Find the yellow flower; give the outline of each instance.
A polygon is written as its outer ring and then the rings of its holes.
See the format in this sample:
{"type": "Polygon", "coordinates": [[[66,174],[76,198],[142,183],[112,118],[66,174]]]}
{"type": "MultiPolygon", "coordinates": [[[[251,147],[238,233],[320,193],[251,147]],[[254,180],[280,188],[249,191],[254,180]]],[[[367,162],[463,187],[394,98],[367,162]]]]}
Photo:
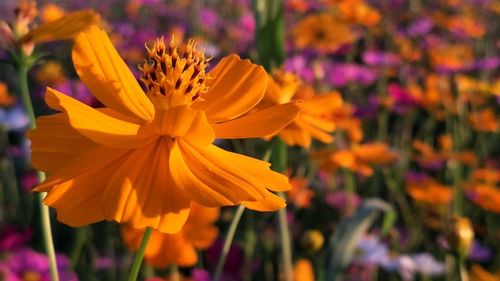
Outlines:
{"type": "Polygon", "coordinates": [[[335,92],[319,95],[315,94],[312,88],[301,84],[302,83],[298,77],[291,73],[280,71],[276,71],[270,76],[268,89],[265,97],[259,106],[263,108],[286,103],[295,100],[301,101],[298,105],[301,111],[298,117],[289,125],[278,132],[279,137],[288,145],[298,145],[307,148],[309,147],[313,138],[325,143],[330,143],[334,140],[330,133],[335,129],[335,123],[330,120],[326,116],[342,106],[343,102],[339,93],[335,92]]]}
{"type": "MultiPolygon", "coordinates": [[[[192,266],[196,264],[198,260],[197,249],[206,249],[212,245],[219,233],[217,227],[213,225],[219,215],[219,208],[208,208],[192,203],[189,216],[184,226],[180,232],[175,234],[170,234],[162,233],[156,230],[153,231],[147,246],[144,257],[147,262],[157,268],[165,268],[173,264],[181,266],[192,266]]],[[[122,228],[122,234],[125,244],[136,251],[139,247],[143,236],[144,229],[135,229],[125,224],[122,228]]]]}
{"type": "Polygon", "coordinates": [[[337,19],[330,14],[322,13],[324,14],[310,15],[301,20],[293,29],[292,32],[295,44],[299,48],[312,48],[322,52],[334,52],[342,46],[354,42],[357,38],[357,37],[350,25],[337,19]]]}
{"type": "Polygon", "coordinates": [[[158,39],[149,51],[149,59],[140,68],[143,73],[141,78],[147,89],[146,94],[141,88],[104,31],[95,26],[77,36],[72,55],[76,72],[93,94],[106,107],[94,109],[51,88],[47,89],[45,100],[51,108],[62,113],[38,118],[36,130],[30,132],[33,165],[49,175],[35,190],[48,192],[45,203],[57,210],[59,220],[72,226],[80,226],[104,220],[114,220],[121,223],[129,223],[132,228],[152,227],[166,233],[178,233],[187,219],[192,201],[208,207],[242,204],[249,208],[262,211],[272,211],[286,206],[284,200],[269,191],[286,191],[291,187],[286,177],[269,169],[269,163],[223,150],[212,144],[215,138],[237,138],[260,137],[274,133],[292,121],[298,113],[298,108],[292,103],[278,106],[245,115],[263,98],[267,84],[267,75],[263,68],[233,55],[224,58],[208,73],[204,72],[208,61],[191,43],[181,49],[172,43],[167,47],[162,39],[158,39]]]}

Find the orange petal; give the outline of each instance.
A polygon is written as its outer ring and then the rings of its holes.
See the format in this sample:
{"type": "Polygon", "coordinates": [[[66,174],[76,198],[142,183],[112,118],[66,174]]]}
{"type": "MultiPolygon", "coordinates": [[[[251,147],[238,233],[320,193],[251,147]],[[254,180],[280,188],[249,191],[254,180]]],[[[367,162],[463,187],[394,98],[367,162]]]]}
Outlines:
{"type": "MultiPolygon", "coordinates": [[[[192,266],[196,264],[197,260],[197,254],[193,246],[184,239],[182,233],[174,234],[174,235],[162,233],[156,230],[153,230],[146,248],[144,258],[147,262],[157,268],[165,268],[173,264],[181,266],[192,266]]],[[[135,250],[139,248],[144,231],[144,229],[135,229],[127,225],[122,228],[122,236],[126,245],[135,250]]]]}
{"type": "Polygon", "coordinates": [[[253,112],[236,119],[221,123],[212,125],[215,131],[217,138],[254,138],[261,137],[273,134],[280,130],[294,120],[299,113],[299,109],[295,103],[289,103],[280,105],[253,112]]]}
{"type": "Polygon", "coordinates": [[[144,93],[128,67],[118,54],[106,33],[101,29],[97,27],[92,27],[87,31],[80,34],[76,39],[72,55],[75,68],[79,76],[97,99],[110,108],[124,115],[133,117],[140,123],[153,120],[155,111],[153,105],[144,93]]]}
{"type": "Polygon", "coordinates": [[[102,194],[109,180],[108,175],[112,173],[121,163],[121,154],[112,153],[100,150],[98,154],[105,159],[96,163],[95,153],[86,153],[88,157],[80,156],[76,159],[52,174],[49,177],[41,186],[36,189],[41,190],[43,185],[50,187],[44,189],[48,191],[48,195],[45,200],[44,203],[56,209],[58,220],[73,227],[78,227],[101,221],[105,219],[102,209],[102,194]]]}
{"type": "Polygon", "coordinates": [[[301,109],[309,113],[316,115],[320,115],[324,114],[329,113],[342,106],[343,102],[341,95],[337,92],[332,92],[334,93],[317,95],[310,99],[304,100],[300,105],[301,109]]]}
{"type": "Polygon", "coordinates": [[[198,203],[210,207],[216,207],[224,205],[232,205],[236,204],[242,200],[251,200],[258,196],[263,197],[243,179],[218,167],[198,151],[181,139],[176,142],[172,148],[170,161],[173,178],[177,185],[182,186],[192,199],[198,203]]]}
{"type": "Polygon", "coordinates": [[[334,122],[322,117],[312,115],[304,113],[300,115],[300,119],[323,131],[328,132],[332,132],[335,130],[336,126],[334,122]]]}
{"type": "MultiPolygon", "coordinates": [[[[306,131],[313,137],[316,139],[321,141],[325,143],[331,143],[333,140],[333,136],[328,133],[317,127],[315,123],[311,123],[307,121],[307,117],[303,119],[303,116],[299,116],[295,121],[295,123],[301,130],[306,131]]],[[[321,125],[320,121],[317,126],[321,125]]]]}
{"type": "Polygon", "coordinates": [[[297,145],[301,146],[305,148],[309,148],[312,140],[311,135],[308,131],[304,130],[296,125],[294,121],[293,123],[279,132],[279,136],[286,144],[290,146],[297,145]]]}
{"type": "Polygon", "coordinates": [[[207,145],[212,143],[215,138],[214,132],[208,121],[204,112],[190,108],[189,106],[178,106],[157,112],[157,124],[160,135],[168,135],[178,137],[182,137],[187,140],[201,144],[207,145]]]}
{"type": "Polygon", "coordinates": [[[265,198],[264,200],[254,201],[246,201],[242,202],[243,205],[248,208],[253,210],[265,212],[268,211],[275,211],[283,208],[287,206],[284,199],[272,193],[269,193],[265,198]]]}
{"type": "Polygon", "coordinates": [[[104,212],[107,218],[122,223],[128,221],[133,228],[140,228],[151,227],[165,233],[178,233],[186,221],[190,208],[190,200],[185,195],[182,189],[171,181],[168,160],[170,141],[160,140],[154,144],[134,151],[112,177],[104,193],[104,212]]]}
{"type": "Polygon", "coordinates": [[[50,173],[76,157],[76,155],[96,147],[98,144],[83,136],[70,126],[68,116],[63,113],[48,116],[44,116],[37,118],[37,128],[29,132],[28,136],[31,141],[31,148],[32,154],[31,158],[33,166],[42,171],[50,173]]]}
{"type": "Polygon", "coordinates": [[[219,233],[217,227],[213,225],[219,217],[219,208],[211,208],[200,205],[192,201],[191,206],[191,211],[187,221],[182,231],[184,238],[191,244],[195,247],[199,249],[205,249],[211,246],[217,237],[219,233]]]}
{"type": "Polygon", "coordinates": [[[98,25],[100,21],[99,15],[91,10],[85,10],[67,14],[67,15],[59,19],[42,25],[32,30],[20,39],[24,42],[30,41],[36,43],[48,42],[50,41],[71,39],[77,36],[81,32],[93,25],[98,25]]]}
{"type": "Polygon", "coordinates": [[[246,113],[251,109],[256,106],[263,97],[267,86],[268,77],[264,69],[260,66],[253,64],[248,60],[242,60],[236,55],[231,55],[222,59],[219,63],[209,74],[213,79],[207,80],[208,92],[201,96],[200,102],[194,102],[193,108],[205,111],[210,123],[216,123],[236,118],[246,113]]]}
{"type": "MultiPolygon", "coordinates": [[[[98,167],[105,167],[106,165],[110,165],[125,155],[129,150],[115,149],[103,146],[97,146],[94,148],[88,149],[87,151],[77,154],[75,158],[69,161],[62,166],[50,173],[45,181],[36,186],[35,191],[49,191],[57,185],[63,184],[65,182],[70,181],[80,175],[94,171],[98,167]],[[100,161],[96,161],[96,159],[100,159],[100,161]],[[95,163],[98,162],[98,165],[95,163]]],[[[50,159],[46,160],[50,162],[50,159]]]]}
{"type": "Polygon", "coordinates": [[[282,174],[275,172],[270,169],[270,163],[236,153],[226,151],[216,146],[212,146],[208,148],[224,162],[232,164],[234,169],[238,169],[238,172],[245,175],[253,178],[259,182],[261,186],[274,191],[287,191],[291,189],[291,186],[287,177],[282,174]]]}
{"type": "Polygon", "coordinates": [[[136,124],[121,120],[108,115],[103,112],[90,107],[82,103],[51,88],[47,88],[45,99],[47,104],[53,109],[67,113],[71,126],[83,135],[97,143],[111,147],[122,148],[133,148],[141,146],[147,143],[148,135],[139,133],[140,126],[136,124]]]}

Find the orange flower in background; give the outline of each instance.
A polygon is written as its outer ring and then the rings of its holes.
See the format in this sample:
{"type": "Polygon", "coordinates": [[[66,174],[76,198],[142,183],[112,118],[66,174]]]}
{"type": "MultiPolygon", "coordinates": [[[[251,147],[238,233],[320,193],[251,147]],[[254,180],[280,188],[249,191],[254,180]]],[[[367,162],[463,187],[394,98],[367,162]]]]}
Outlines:
{"type": "Polygon", "coordinates": [[[398,48],[399,49],[399,53],[403,59],[410,61],[417,61],[421,59],[423,55],[422,50],[415,45],[411,40],[404,36],[400,36],[396,35],[394,37],[394,42],[398,48]]]}
{"type": "Polygon", "coordinates": [[[2,82],[0,82],[0,107],[6,107],[10,106],[14,104],[16,99],[9,93],[8,87],[6,83],[2,82]]]}
{"type": "Polygon", "coordinates": [[[472,174],[473,175],[473,179],[477,181],[486,183],[491,184],[496,184],[500,183],[500,170],[486,167],[487,168],[482,168],[474,170],[472,174]]]}
{"type": "Polygon", "coordinates": [[[453,31],[462,33],[470,37],[475,38],[480,38],[484,36],[486,32],[486,27],[482,23],[475,19],[469,16],[463,15],[458,16],[450,17],[447,22],[447,28],[453,31]]]}
{"type": "Polygon", "coordinates": [[[359,161],[368,163],[373,164],[379,164],[381,165],[393,163],[397,160],[397,154],[393,151],[391,151],[387,143],[377,142],[370,143],[365,143],[358,146],[354,147],[353,151],[358,160],[359,161]]]}
{"type": "Polygon", "coordinates": [[[433,48],[428,50],[428,54],[431,61],[434,66],[438,68],[443,68],[451,70],[459,70],[466,66],[470,65],[474,58],[473,52],[469,45],[462,44],[442,44],[433,48]]]}
{"type": "Polygon", "coordinates": [[[298,105],[300,109],[300,113],[296,119],[289,125],[278,132],[279,137],[288,145],[298,145],[307,148],[311,145],[312,139],[318,140],[324,143],[331,143],[334,137],[330,134],[335,128],[335,123],[330,120],[326,117],[337,108],[341,107],[343,103],[341,96],[338,92],[316,95],[311,87],[304,86],[297,76],[291,73],[276,70],[270,78],[265,97],[259,105],[260,108],[268,108],[268,107],[287,103],[291,101],[297,100],[301,101],[298,105]]]}
{"type": "Polygon", "coordinates": [[[66,76],[64,74],[63,67],[60,62],[51,60],[45,63],[37,70],[36,75],[36,80],[42,84],[51,86],[57,84],[66,80],[66,76]]]}
{"type": "Polygon", "coordinates": [[[311,204],[311,199],[315,196],[315,192],[309,188],[309,181],[305,178],[297,177],[290,179],[290,183],[292,187],[287,193],[287,198],[296,206],[300,208],[308,208],[311,204]]]}
{"type": "Polygon", "coordinates": [[[483,110],[470,113],[469,117],[469,121],[473,129],[482,132],[489,132],[493,133],[498,131],[498,124],[497,117],[494,112],[491,108],[488,108],[483,110]]]}
{"type": "Polygon", "coordinates": [[[435,149],[428,144],[420,140],[416,139],[413,142],[413,147],[418,153],[412,157],[421,167],[428,168],[434,168],[434,169],[442,167],[445,165],[446,161],[457,161],[462,164],[467,165],[472,165],[476,163],[477,159],[476,155],[473,151],[467,150],[462,151],[458,152],[453,151],[453,141],[450,135],[441,135],[438,139],[439,149],[435,149]]]}
{"type": "Polygon", "coordinates": [[[327,117],[331,120],[336,124],[337,130],[341,130],[345,131],[348,141],[354,143],[358,143],[362,141],[363,137],[362,123],[360,119],[354,116],[355,109],[354,106],[348,103],[344,102],[343,106],[337,108],[327,117]]]}
{"type": "Polygon", "coordinates": [[[397,160],[397,154],[391,150],[387,144],[375,142],[373,143],[367,143],[353,146],[351,149],[331,150],[322,150],[314,152],[312,155],[317,161],[320,168],[326,170],[333,171],[339,168],[343,168],[351,170],[352,172],[356,172],[364,176],[371,176],[373,173],[372,165],[384,165],[392,163],[397,160]]]}
{"type": "Polygon", "coordinates": [[[40,11],[40,17],[43,23],[46,23],[51,22],[57,20],[61,18],[65,15],[65,11],[61,7],[56,4],[52,3],[48,3],[43,6],[40,11]]]}
{"type": "Polygon", "coordinates": [[[456,78],[457,85],[459,92],[463,92],[468,93],[473,97],[478,93],[489,95],[498,95],[500,92],[500,80],[494,80],[490,81],[484,80],[478,80],[465,75],[457,75],[456,78]]]}
{"type": "Polygon", "coordinates": [[[51,88],[47,89],[45,99],[49,107],[62,113],[37,118],[37,129],[28,133],[32,143],[32,161],[34,166],[48,174],[48,178],[34,190],[49,192],[44,203],[55,208],[60,221],[73,226],[81,226],[104,220],[112,220],[138,228],[151,227],[165,233],[178,233],[188,217],[192,201],[208,207],[242,204],[251,209],[263,211],[273,211],[285,206],[285,201],[268,190],[283,191],[290,189],[287,177],[270,170],[269,163],[223,150],[212,144],[215,138],[238,138],[261,137],[274,133],[289,123],[297,116],[299,109],[292,102],[247,114],[264,96],[268,78],[264,69],[234,55],[223,58],[210,72],[206,74],[207,58],[197,50],[192,42],[183,48],[172,43],[167,47],[160,38],[149,51],[149,60],[141,66],[143,82],[148,90],[144,93],[125,63],[119,56],[106,33],[97,27],[93,27],[76,37],[72,55],[76,71],[95,97],[104,104],[104,108],[94,109],[51,88]]]}
{"type": "Polygon", "coordinates": [[[470,190],[469,197],[471,200],[482,208],[491,212],[500,213],[500,188],[493,185],[487,184],[474,184],[470,190]]]}
{"type": "Polygon", "coordinates": [[[406,185],[407,192],[414,200],[429,204],[447,204],[451,202],[453,192],[451,188],[445,185],[439,183],[433,179],[429,177],[425,176],[424,178],[416,180],[409,180],[406,185]]]}
{"type": "Polygon", "coordinates": [[[334,52],[344,45],[349,44],[355,41],[357,37],[350,24],[339,20],[327,13],[312,15],[307,16],[299,22],[297,24],[292,31],[293,38],[296,46],[301,49],[308,48],[315,49],[321,52],[334,52]]]}
{"type": "Polygon", "coordinates": [[[474,264],[471,268],[469,275],[470,281],[500,281],[500,272],[494,273],[489,272],[479,265],[478,264],[474,264]]]}
{"type": "MultiPolygon", "coordinates": [[[[165,268],[173,264],[181,266],[192,266],[196,264],[198,260],[198,256],[196,250],[201,250],[206,249],[211,246],[217,237],[219,232],[217,228],[214,224],[220,214],[218,208],[209,208],[193,203],[191,207],[191,211],[187,220],[184,226],[180,232],[175,234],[168,234],[153,230],[144,255],[146,261],[153,266],[159,268],[165,268]]],[[[126,245],[134,250],[139,248],[143,235],[145,229],[135,229],[125,224],[122,228],[122,236],[126,245]]]]}
{"type": "Polygon", "coordinates": [[[293,271],[293,280],[300,281],[314,281],[315,277],[313,267],[310,261],[306,259],[302,258],[297,261],[294,266],[293,271]]]}
{"type": "Polygon", "coordinates": [[[341,13],[341,18],[344,20],[355,23],[370,27],[374,26],[380,22],[381,16],[379,12],[375,9],[369,5],[362,0],[349,0],[347,1],[340,1],[338,7],[341,13]]]}

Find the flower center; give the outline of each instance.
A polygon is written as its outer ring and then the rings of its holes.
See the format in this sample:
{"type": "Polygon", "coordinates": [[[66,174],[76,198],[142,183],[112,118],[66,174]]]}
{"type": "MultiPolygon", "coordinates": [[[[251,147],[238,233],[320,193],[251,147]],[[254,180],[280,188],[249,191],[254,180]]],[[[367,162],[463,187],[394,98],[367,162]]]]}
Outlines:
{"type": "Polygon", "coordinates": [[[190,40],[185,46],[181,47],[176,46],[173,39],[167,48],[163,38],[158,38],[154,43],[152,48],[146,47],[148,51],[148,60],[138,68],[142,71],[141,80],[147,88],[147,95],[152,101],[155,107],[168,108],[180,105],[189,104],[198,98],[208,89],[204,82],[210,77],[204,72],[210,59],[205,57],[203,52],[196,49],[196,41],[190,40]]]}

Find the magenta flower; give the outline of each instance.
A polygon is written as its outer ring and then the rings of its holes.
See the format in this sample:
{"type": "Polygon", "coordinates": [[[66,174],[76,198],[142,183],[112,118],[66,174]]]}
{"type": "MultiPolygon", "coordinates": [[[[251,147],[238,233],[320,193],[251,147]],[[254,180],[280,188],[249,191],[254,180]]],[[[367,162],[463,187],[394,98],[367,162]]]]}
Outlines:
{"type": "MultiPolygon", "coordinates": [[[[50,281],[49,262],[47,256],[27,248],[22,248],[8,255],[6,260],[0,262],[0,274],[3,278],[4,281],[20,281],[27,280],[50,281]]],[[[70,271],[70,262],[68,258],[62,255],[57,255],[56,258],[59,275],[61,280],[70,281],[78,281],[78,278],[75,273],[70,271]]]]}

